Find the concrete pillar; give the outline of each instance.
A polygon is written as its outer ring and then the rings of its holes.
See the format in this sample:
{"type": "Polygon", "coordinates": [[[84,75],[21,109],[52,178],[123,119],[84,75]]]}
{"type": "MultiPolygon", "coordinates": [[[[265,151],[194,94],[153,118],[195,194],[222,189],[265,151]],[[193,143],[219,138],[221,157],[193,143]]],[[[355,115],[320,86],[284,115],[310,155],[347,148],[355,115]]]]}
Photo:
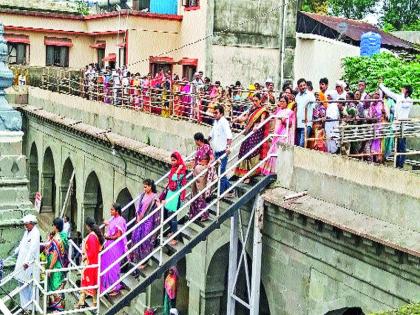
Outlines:
{"type": "Polygon", "coordinates": [[[54,198],[53,194],[55,193],[54,190],[54,184],[53,182],[54,178],[54,174],[52,173],[43,173],[42,176],[42,212],[52,212],[54,207],[53,202],[54,198]]]}
{"type": "Polygon", "coordinates": [[[34,209],[29,200],[26,157],[22,153],[22,138],[24,134],[22,131],[22,121],[21,114],[11,107],[5,97],[5,89],[11,86],[13,82],[13,74],[8,68],[6,64],[8,53],[6,40],[3,38],[4,28],[0,22],[0,226],[1,236],[0,257],[6,257],[9,251],[19,237],[21,230],[13,229],[16,225],[22,226],[21,219],[27,212],[34,212],[34,209]],[[6,231],[4,235],[2,231],[6,231]]]}
{"type": "Polygon", "coordinates": [[[222,285],[221,287],[215,288],[206,288],[206,292],[201,292],[201,309],[205,311],[201,314],[210,315],[215,315],[220,314],[222,299],[225,289],[222,285]]]}
{"type": "Polygon", "coordinates": [[[30,184],[29,182],[30,196],[30,200],[34,200],[36,191],[39,191],[39,178],[38,163],[34,161],[31,161],[29,167],[29,176],[30,184]]]}
{"type": "MultiPolygon", "coordinates": [[[[60,193],[59,194],[59,212],[61,212],[63,207],[66,196],[68,189],[68,185],[61,185],[59,189],[60,193]]],[[[68,216],[68,213],[67,214],[68,216]]]]}

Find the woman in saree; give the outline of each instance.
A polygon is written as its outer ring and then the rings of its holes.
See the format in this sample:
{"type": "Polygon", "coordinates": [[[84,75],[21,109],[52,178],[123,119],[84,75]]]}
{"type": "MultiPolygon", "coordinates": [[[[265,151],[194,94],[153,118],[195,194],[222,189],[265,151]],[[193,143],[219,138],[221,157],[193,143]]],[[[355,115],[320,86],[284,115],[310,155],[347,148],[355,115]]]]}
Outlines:
{"type": "Polygon", "coordinates": [[[127,241],[125,237],[117,241],[127,230],[126,221],[121,215],[121,205],[114,203],[111,208],[110,212],[112,217],[109,221],[105,221],[106,230],[105,237],[104,252],[101,258],[101,272],[105,271],[109,266],[113,265],[111,269],[101,276],[101,292],[103,292],[112,286],[112,288],[108,295],[113,296],[120,294],[121,284],[117,283],[120,275],[121,262],[115,262],[125,253],[127,241]]]}
{"type": "Polygon", "coordinates": [[[191,85],[187,78],[185,77],[184,77],[182,82],[181,93],[181,105],[182,115],[185,117],[190,117],[192,114],[192,104],[191,89],[191,85]]]}
{"type": "Polygon", "coordinates": [[[85,222],[86,230],[88,234],[86,238],[83,240],[82,247],[82,257],[83,263],[85,267],[82,271],[81,284],[82,290],[78,302],[75,306],[76,309],[83,308],[87,307],[85,300],[87,296],[92,297],[92,302],[95,307],[96,305],[96,298],[97,290],[88,287],[96,286],[98,283],[98,267],[88,267],[90,266],[97,265],[99,260],[99,253],[105,240],[99,227],[96,223],[94,219],[88,217],[85,222]],[[84,288],[89,288],[87,289],[82,289],[84,288]]]}
{"type": "Polygon", "coordinates": [[[194,182],[192,185],[192,200],[199,194],[200,194],[191,204],[189,212],[189,218],[192,219],[201,213],[201,221],[203,222],[208,220],[209,215],[208,210],[202,213],[201,212],[207,207],[206,199],[210,197],[211,193],[211,188],[206,188],[208,182],[213,181],[216,175],[214,167],[208,167],[215,159],[213,151],[202,133],[195,133],[194,138],[197,147],[196,151],[195,158],[192,164],[193,172],[193,177],[195,178],[200,175],[194,182]]]}
{"type": "Polygon", "coordinates": [[[171,309],[175,308],[176,306],[177,282],[178,284],[178,273],[176,267],[171,267],[169,270],[164,282],[164,296],[163,315],[170,315],[171,309]]]}
{"type": "MultiPolygon", "coordinates": [[[[278,143],[287,143],[293,145],[295,137],[295,115],[294,111],[288,108],[288,98],[284,93],[279,99],[276,110],[274,113],[277,117],[275,121],[274,131],[275,137],[272,139],[270,148],[267,154],[276,154],[278,150],[278,143]]],[[[261,170],[262,174],[267,175],[272,174],[276,172],[276,167],[277,157],[272,156],[265,162],[261,170]]]]}
{"type": "MultiPolygon", "coordinates": [[[[47,256],[46,270],[59,270],[64,267],[65,249],[65,245],[61,237],[64,223],[61,218],[55,218],[53,221],[53,230],[50,236],[48,244],[45,249],[47,256]]],[[[48,291],[52,292],[60,289],[64,280],[64,273],[61,271],[54,272],[48,272],[48,291]]],[[[64,298],[63,294],[53,294],[48,296],[48,306],[49,310],[54,311],[64,311],[64,298]]]]}
{"type": "Polygon", "coordinates": [[[151,92],[151,85],[152,77],[150,73],[149,72],[148,76],[143,79],[142,84],[142,88],[141,93],[142,97],[143,111],[148,112],[152,111],[151,110],[151,103],[150,105],[151,100],[150,96],[151,92]]]}
{"type": "MultiPolygon", "coordinates": [[[[185,164],[180,153],[176,151],[171,154],[171,168],[170,172],[168,176],[168,183],[163,194],[162,199],[162,203],[164,207],[165,216],[165,220],[174,214],[180,207],[182,202],[185,198],[186,194],[186,190],[181,191],[182,187],[186,185],[187,181],[186,179],[187,173],[186,165],[185,164]]],[[[170,232],[168,235],[169,237],[173,234],[177,232],[177,227],[178,223],[176,215],[169,222],[170,228],[170,232]]],[[[174,239],[169,242],[173,246],[177,244],[177,239],[174,239]]]]}
{"type": "MultiPolygon", "coordinates": [[[[246,154],[247,156],[235,169],[235,176],[240,177],[244,176],[258,164],[261,159],[265,158],[268,151],[268,142],[263,143],[260,147],[252,151],[259,144],[269,135],[270,123],[261,124],[269,115],[268,109],[261,105],[261,94],[258,93],[253,96],[253,104],[250,110],[233,120],[234,121],[246,122],[245,135],[247,135],[252,132],[254,133],[242,142],[240,149],[238,159],[242,159],[246,154]]],[[[259,174],[261,170],[258,168],[254,170],[252,174],[248,174],[244,181],[245,185],[250,183],[250,178],[259,174]]]]}
{"type": "MultiPolygon", "coordinates": [[[[372,120],[373,127],[376,133],[380,132],[381,128],[379,124],[383,122],[385,114],[385,108],[383,103],[380,99],[380,92],[376,91],[373,95],[374,100],[371,104],[369,110],[369,116],[372,120]]],[[[382,158],[382,139],[378,138],[371,141],[370,153],[372,154],[372,159],[374,162],[381,163],[383,159],[382,158]]]]}
{"type": "MultiPolygon", "coordinates": [[[[156,234],[148,236],[160,223],[160,216],[158,211],[143,222],[143,223],[134,230],[132,238],[133,247],[142,240],[145,239],[142,244],[137,247],[131,254],[131,261],[134,263],[138,263],[148,256],[152,251],[155,245],[156,234]]],[[[150,179],[145,179],[143,182],[143,186],[144,192],[142,193],[136,206],[136,223],[140,222],[156,209],[157,193],[156,187],[154,181],[150,179]]],[[[144,269],[145,265],[143,264],[139,269],[144,269]]]]}

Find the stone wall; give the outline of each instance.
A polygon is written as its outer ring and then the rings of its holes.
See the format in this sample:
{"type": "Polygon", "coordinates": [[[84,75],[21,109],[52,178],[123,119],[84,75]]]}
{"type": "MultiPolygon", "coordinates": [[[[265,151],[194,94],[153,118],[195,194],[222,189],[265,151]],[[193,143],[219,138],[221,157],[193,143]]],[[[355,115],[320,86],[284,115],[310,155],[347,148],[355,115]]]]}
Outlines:
{"type": "MultiPolygon", "coordinates": [[[[420,262],[418,257],[401,252],[380,243],[345,231],[332,224],[335,219],[333,211],[327,222],[312,219],[286,208],[267,197],[263,234],[261,314],[323,314],[330,310],[348,306],[361,306],[367,312],[394,308],[410,301],[420,300],[420,262]]],[[[356,215],[365,215],[399,227],[413,233],[418,233],[420,226],[418,222],[420,177],[415,174],[332,155],[288,146],[281,146],[278,161],[278,182],[274,185],[296,191],[308,190],[310,196],[324,201],[326,209],[344,208],[356,215]]],[[[126,150],[119,155],[113,155],[108,143],[93,140],[81,132],[77,134],[59,124],[27,114],[25,152],[30,159],[32,145],[36,145],[39,176],[42,178],[44,154],[50,147],[55,165],[55,180],[57,195],[57,208],[63,199],[59,194],[62,183],[64,165],[69,158],[76,171],[76,195],[80,214],[78,219],[79,227],[86,207],[85,197],[91,197],[86,189],[89,175],[94,171],[101,187],[105,212],[122,189],[127,188],[134,197],[139,189],[139,183],[144,177],[158,178],[167,168],[166,164],[151,157],[145,157],[126,150]],[[123,159],[128,163],[125,170],[123,159]]],[[[93,128],[111,128],[115,132],[138,141],[150,139],[149,144],[169,151],[175,143],[186,152],[191,152],[193,145],[190,138],[194,130],[208,132],[207,128],[186,122],[166,119],[65,95],[61,95],[36,89],[30,89],[29,104],[91,124],[93,128]]],[[[187,256],[185,263],[186,273],[183,283],[182,296],[188,296],[188,309],[190,314],[223,314],[225,309],[229,234],[230,225],[228,220],[187,256]]],[[[131,305],[131,311],[140,312],[147,303],[158,306],[161,300],[162,283],[157,281],[131,305]]],[[[249,213],[249,205],[242,210],[244,226],[249,213]]],[[[278,195],[276,189],[266,192],[270,195],[278,195]]],[[[252,257],[251,248],[247,247],[248,257],[252,257]]]]}
{"type": "Polygon", "coordinates": [[[398,170],[391,167],[376,165],[336,155],[332,155],[316,151],[312,151],[296,147],[282,146],[278,161],[278,167],[279,171],[278,180],[281,186],[297,191],[307,190],[309,194],[319,199],[333,203],[397,225],[419,231],[420,227],[420,222],[416,219],[420,210],[420,175],[411,172],[398,170]]]}
{"type": "Polygon", "coordinates": [[[263,83],[268,78],[272,78],[277,87],[281,87],[281,65],[284,61],[284,79],[293,79],[293,60],[295,44],[295,33],[297,6],[296,2],[289,2],[285,10],[283,10],[284,1],[273,0],[256,2],[251,0],[235,1],[220,0],[216,1],[212,0],[209,6],[212,10],[209,14],[213,15],[213,40],[208,57],[212,65],[211,76],[215,79],[221,79],[224,84],[230,84],[239,79],[246,87],[251,83],[258,82],[263,83]],[[283,34],[285,38],[284,51],[282,49],[283,34]],[[286,23],[282,24],[284,19],[286,23]]]}

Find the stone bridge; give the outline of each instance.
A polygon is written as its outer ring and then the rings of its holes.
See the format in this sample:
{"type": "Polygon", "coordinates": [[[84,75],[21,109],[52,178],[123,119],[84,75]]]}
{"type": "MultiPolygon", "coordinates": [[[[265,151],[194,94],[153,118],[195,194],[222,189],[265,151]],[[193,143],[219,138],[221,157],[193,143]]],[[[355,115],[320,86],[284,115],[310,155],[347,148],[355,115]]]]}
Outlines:
{"type": "MultiPolygon", "coordinates": [[[[420,178],[416,174],[345,158],[288,146],[283,146],[280,151],[278,181],[264,193],[265,203],[260,314],[323,314],[328,311],[348,306],[359,306],[368,312],[394,308],[406,303],[420,301],[420,190],[420,178]],[[309,194],[292,202],[285,202],[283,197],[291,193],[307,190],[309,194]]],[[[62,95],[30,87],[28,105],[17,106],[24,116],[25,128],[24,151],[27,156],[31,195],[40,190],[44,198],[41,213],[57,215],[62,205],[72,171],[76,174],[69,215],[81,231],[84,216],[93,215],[99,220],[108,216],[107,210],[115,199],[124,204],[139,192],[143,178],[157,179],[166,172],[169,153],[176,148],[185,154],[193,151],[192,134],[198,131],[208,133],[208,128],[183,121],[175,121],[125,109],[114,107],[68,95],[62,95]]],[[[178,302],[182,314],[216,314],[224,314],[226,310],[226,296],[229,241],[229,222],[197,246],[179,265],[181,275],[178,302]]],[[[162,302],[162,280],[156,282],[131,305],[131,310],[141,311],[145,305],[159,306],[162,302]]],[[[245,280],[242,274],[238,296],[245,295],[245,280]]],[[[247,314],[239,306],[237,314],[247,314]]],[[[246,222],[247,208],[241,214],[246,222]]]]}

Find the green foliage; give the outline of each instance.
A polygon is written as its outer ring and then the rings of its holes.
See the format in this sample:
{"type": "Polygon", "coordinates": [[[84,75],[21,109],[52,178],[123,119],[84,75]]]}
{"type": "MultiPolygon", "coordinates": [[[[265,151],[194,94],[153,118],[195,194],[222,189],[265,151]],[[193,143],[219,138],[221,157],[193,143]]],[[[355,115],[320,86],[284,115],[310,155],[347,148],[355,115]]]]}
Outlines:
{"type": "Polygon", "coordinates": [[[356,19],[363,19],[369,13],[373,12],[373,9],[376,4],[376,0],[329,0],[329,6],[333,14],[334,15],[343,16],[347,18],[356,19]]]}
{"type": "Polygon", "coordinates": [[[383,10],[384,14],[381,19],[381,23],[384,27],[386,29],[395,31],[406,30],[416,31],[420,30],[420,1],[416,0],[384,0],[383,5],[383,10]]]}
{"type": "Polygon", "coordinates": [[[370,92],[376,90],[378,86],[378,82],[381,78],[385,85],[394,91],[399,92],[402,86],[408,84],[412,85],[414,93],[411,98],[420,99],[420,80],[418,79],[420,76],[420,60],[418,57],[416,61],[405,61],[389,53],[381,53],[375,55],[372,57],[348,57],[343,59],[344,74],[343,79],[350,85],[352,89],[355,89],[359,80],[365,80],[367,84],[367,90],[370,92]]]}
{"type": "Polygon", "coordinates": [[[369,314],[372,315],[420,315],[420,304],[412,304],[404,306],[403,307],[397,310],[387,312],[375,313],[369,314]]]}
{"type": "Polygon", "coordinates": [[[321,14],[327,14],[328,12],[328,0],[304,0],[302,6],[301,10],[307,12],[311,12],[321,14]]]}
{"type": "Polygon", "coordinates": [[[76,0],[77,9],[78,13],[82,15],[88,15],[89,13],[89,8],[87,3],[82,0],[78,0],[77,2],[76,0]]]}

